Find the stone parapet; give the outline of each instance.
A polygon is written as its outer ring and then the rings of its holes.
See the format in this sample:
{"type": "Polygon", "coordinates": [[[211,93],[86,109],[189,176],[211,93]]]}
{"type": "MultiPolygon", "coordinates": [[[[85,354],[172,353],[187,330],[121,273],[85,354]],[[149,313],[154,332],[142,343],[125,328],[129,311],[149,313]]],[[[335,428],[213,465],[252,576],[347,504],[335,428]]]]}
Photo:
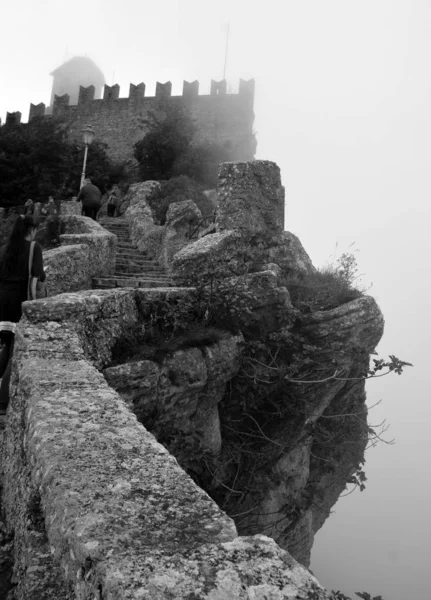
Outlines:
{"type": "MultiPolygon", "coordinates": [[[[110,388],[99,371],[110,361],[110,349],[124,327],[139,323],[148,305],[163,292],[126,289],[65,294],[43,301],[23,303],[23,318],[18,326],[12,372],[11,393],[2,457],[3,505],[7,526],[15,535],[15,575],[18,585],[14,592],[16,600],[32,598],[130,600],[206,600],[275,598],[281,600],[312,597],[318,600],[329,600],[329,595],[310,574],[270,539],[263,536],[240,538],[231,519],[188,477],[175,460],[138,421],[117,393],[110,388]]],[[[170,298],[185,291],[172,289],[164,292],[170,298]]]]}
{"type": "Polygon", "coordinates": [[[66,292],[72,292],[91,288],[91,278],[89,258],[89,247],[85,244],[73,245],[63,246],[43,252],[44,265],[47,275],[47,286],[49,295],[52,296],[66,292]]]}
{"type": "Polygon", "coordinates": [[[70,216],[74,215],[79,216],[81,215],[82,207],[81,203],[76,201],[76,199],[73,199],[69,201],[61,201],[60,206],[59,212],[60,216],[70,216]]]}
{"type": "Polygon", "coordinates": [[[75,215],[61,217],[67,233],[60,235],[61,245],[86,244],[89,248],[89,254],[88,258],[90,277],[107,276],[111,275],[115,272],[116,250],[116,236],[105,229],[95,221],[87,217],[83,217],[75,215]]]}

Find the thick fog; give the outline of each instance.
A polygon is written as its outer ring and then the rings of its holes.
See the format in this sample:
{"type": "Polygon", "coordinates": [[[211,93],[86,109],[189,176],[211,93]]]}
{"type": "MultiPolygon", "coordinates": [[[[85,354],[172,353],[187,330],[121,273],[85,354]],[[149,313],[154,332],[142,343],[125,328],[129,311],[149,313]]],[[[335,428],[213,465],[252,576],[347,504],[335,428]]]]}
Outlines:
{"type": "Polygon", "coordinates": [[[256,78],[255,125],[258,142],[257,157],[278,162],[287,191],[286,228],[298,235],[317,266],[354,246],[364,282],[379,302],[386,319],[385,335],[378,350],[382,357],[392,354],[415,364],[402,377],[394,375],[367,383],[369,406],[383,400],[370,414],[370,421],[377,424],[386,419],[391,426],[384,439],[396,438],[395,446],[381,444],[367,454],[367,488],[339,500],[330,519],[316,537],[311,568],[323,585],[349,593],[366,590],[387,600],[423,600],[429,596],[428,565],[430,470],[429,434],[431,410],[429,384],[430,336],[429,301],[431,289],[429,261],[431,253],[430,219],[431,79],[431,3],[426,0],[309,0],[247,1],[165,0],[159,4],[140,0],[78,0],[74,2],[18,0],[2,8],[0,80],[0,115],[20,109],[26,121],[30,103],[49,102],[51,86],[50,72],[70,56],[88,54],[101,68],[108,84],[120,83],[120,97],[128,94],[129,83],[147,83],[147,95],[153,95],[156,81],[173,80],[173,94],[181,93],[182,80],[201,80],[201,92],[208,93],[210,80],[223,78],[227,21],[231,22],[226,75],[234,91],[240,78],[256,78]]]}

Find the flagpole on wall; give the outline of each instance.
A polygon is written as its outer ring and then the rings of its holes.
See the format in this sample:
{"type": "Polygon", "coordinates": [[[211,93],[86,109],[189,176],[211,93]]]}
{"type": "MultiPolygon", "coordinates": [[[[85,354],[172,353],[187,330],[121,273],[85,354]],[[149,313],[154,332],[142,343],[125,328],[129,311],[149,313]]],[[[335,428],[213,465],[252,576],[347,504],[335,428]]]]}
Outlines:
{"type": "Polygon", "coordinates": [[[226,79],[226,72],[228,53],[229,36],[230,32],[230,22],[228,22],[227,27],[226,38],[225,57],[223,75],[223,79],[226,79]]]}

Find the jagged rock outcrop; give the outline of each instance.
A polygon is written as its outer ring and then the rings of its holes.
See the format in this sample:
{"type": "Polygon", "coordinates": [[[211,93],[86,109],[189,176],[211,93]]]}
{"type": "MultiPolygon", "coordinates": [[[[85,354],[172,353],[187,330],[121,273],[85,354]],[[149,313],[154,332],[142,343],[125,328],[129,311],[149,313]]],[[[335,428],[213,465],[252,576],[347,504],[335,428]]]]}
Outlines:
{"type": "Polygon", "coordinates": [[[314,269],[308,256],[295,235],[284,231],[284,189],[281,183],[279,168],[274,163],[267,161],[254,161],[250,163],[224,163],[220,165],[218,189],[219,204],[216,216],[216,232],[206,235],[195,243],[186,247],[174,256],[172,264],[173,277],[179,285],[194,284],[199,277],[211,275],[219,264],[228,274],[235,275],[264,270],[267,263],[275,263],[279,265],[282,277],[293,276],[303,276],[314,269]]]}
{"type": "Polygon", "coordinates": [[[229,513],[243,515],[235,521],[242,534],[266,532],[304,564],[308,565],[314,535],[328,516],[331,508],[362,460],[367,438],[365,395],[363,375],[367,370],[369,356],[374,350],[383,332],[383,318],[374,300],[366,295],[349,302],[341,300],[322,310],[292,304],[289,289],[315,270],[296,236],[283,230],[284,196],[278,168],[267,160],[250,163],[226,163],[220,166],[218,192],[220,202],[216,219],[217,230],[180,251],[173,260],[174,278],[178,283],[214,286],[231,307],[235,322],[252,344],[240,374],[231,383],[230,392],[219,404],[222,438],[221,456],[213,466],[214,478],[206,484],[212,495],[229,513]],[[259,282],[259,293],[248,293],[239,282],[259,282]]]}
{"type": "Polygon", "coordinates": [[[165,356],[160,364],[150,360],[137,361],[107,368],[103,373],[108,383],[119,393],[141,422],[160,439],[166,439],[168,432],[171,437],[181,433],[187,436],[198,436],[206,450],[216,455],[221,451],[221,440],[218,404],[223,397],[227,384],[238,372],[240,364],[242,336],[230,336],[212,345],[175,351],[170,355],[165,356]]]}
{"type": "MultiPolygon", "coordinates": [[[[383,317],[372,297],[364,296],[334,309],[300,316],[288,334],[297,352],[298,370],[292,381],[272,388],[273,399],[266,397],[260,406],[234,407],[235,399],[231,397],[228,404],[221,402],[222,428],[240,415],[244,419],[257,419],[260,410],[267,410],[267,417],[262,427],[239,429],[238,435],[262,435],[262,444],[253,460],[243,462],[242,467],[250,478],[250,470],[254,471],[252,491],[247,492],[235,504],[235,512],[245,513],[238,526],[241,533],[264,532],[272,537],[302,563],[308,566],[314,535],[329,515],[331,508],[362,460],[367,441],[365,383],[361,376],[367,370],[369,353],[373,352],[383,333],[383,317]],[[276,410],[276,415],[273,419],[270,414],[276,410]],[[258,459],[263,454],[266,460],[258,459]]],[[[271,369],[263,367],[253,371],[256,378],[268,378],[271,369]]],[[[224,484],[229,486],[229,479],[225,478],[224,484]]],[[[242,481],[237,479],[237,490],[242,481]]]]}

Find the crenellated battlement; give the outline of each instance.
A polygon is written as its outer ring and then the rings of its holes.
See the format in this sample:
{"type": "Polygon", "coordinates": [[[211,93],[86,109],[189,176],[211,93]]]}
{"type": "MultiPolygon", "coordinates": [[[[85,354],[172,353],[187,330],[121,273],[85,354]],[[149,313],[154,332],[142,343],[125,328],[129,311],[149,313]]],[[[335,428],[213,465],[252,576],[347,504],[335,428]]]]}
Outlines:
{"type": "MultiPolygon", "coordinates": [[[[69,105],[69,95],[55,96],[51,111],[54,115],[63,112],[69,106],[77,106],[79,111],[79,106],[87,106],[93,102],[98,103],[93,106],[101,111],[104,102],[121,101],[130,101],[134,106],[141,101],[151,102],[155,99],[166,98],[182,98],[187,100],[212,96],[230,96],[245,98],[253,101],[254,97],[255,85],[254,79],[247,81],[240,78],[238,94],[227,94],[227,83],[225,79],[219,81],[211,80],[210,94],[199,94],[199,81],[196,80],[192,82],[184,81],[182,95],[172,96],[172,85],[170,81],[164,83],[156,82],[155,96],[145,96],[146,84],[142,82],[137,85],[130,84],[128,96],[120,98],[120,86],[116,84],[111,86],[105,84],[102,100],[95,100],[95,89],[93,85],[86,87],[80,86],[78,105],[69,105]]],[[[43,102],[37,105],[31,104],[30,109],[29,119],[46,114],[47,108],[43,102]]],[[[11,121],[16,113],[9,113],[11,121]]]]}

